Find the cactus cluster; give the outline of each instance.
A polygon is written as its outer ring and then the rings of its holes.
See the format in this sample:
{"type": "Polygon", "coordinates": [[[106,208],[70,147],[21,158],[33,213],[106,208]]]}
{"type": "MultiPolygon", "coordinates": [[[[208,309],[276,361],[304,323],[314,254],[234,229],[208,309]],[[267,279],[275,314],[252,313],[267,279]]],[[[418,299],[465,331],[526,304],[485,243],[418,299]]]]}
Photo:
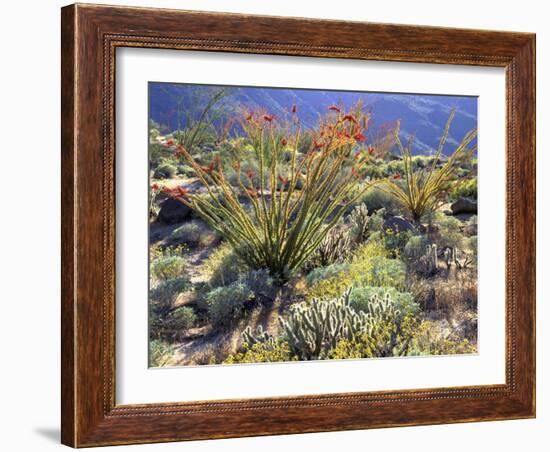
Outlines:
{"type": "Polygon", "coordinates": [[[467,255],[464,256],[462,260],[459,259],[456,247],[455,247],[445,249],[444,254],[444,259],[448,270],[450,270],[453,265],[454,264],[457,269],[460,270],[466,269],[471,263],[471,258],[467,255]]]}
{"type": "MultiPolygon", "coordinates": [[[[378,345],[376,339],[380,324],[386,325],[390,324],[395,325],[401,315],[389,296],[382,298],[375,296],[365,311],[356,312],[350,305],[350,297],[351,289],[348,289],[342,297],[329,300],[314,299],[309,303],[303,303],[293,306],[287,319],[279,318],[280,324],[285,338],[288,342],[293,353],[303,360],[323,359],[342,339],[352,340],[359,336],[365,336],[373,339],[373,346],[378,345]]],[[[393,348],[393,343],[383,345],[393,348]]]]}
{"type": "Polygon", "coordinates": [[[370,223],[370,219],[367,206],[363,203],[356,206],[352,211],[348,217],[349,222],[351,227],[351,234],[353,239],[356,243],[360,243],[364,241],[368,237],[370,223]]]}
{"type": "Polygon", "coordinates": [[[327,234],[313,255],[310,261],[314,262],[316,267],[325,267],[332,264],[343,262],[349,255],[351,251],[351,235],[349,229],[339,228],[334,228],[327,234]]]}
{"type": "Polygon", "coordinates": [[[275,345],[275,340],[273,336],[263,329],[264,328],[260,325],[254,330],[249,326],[245,328],[241,335],[243,342],[244,343],[250,346],[257,344],[266,344],[275,345]]]}

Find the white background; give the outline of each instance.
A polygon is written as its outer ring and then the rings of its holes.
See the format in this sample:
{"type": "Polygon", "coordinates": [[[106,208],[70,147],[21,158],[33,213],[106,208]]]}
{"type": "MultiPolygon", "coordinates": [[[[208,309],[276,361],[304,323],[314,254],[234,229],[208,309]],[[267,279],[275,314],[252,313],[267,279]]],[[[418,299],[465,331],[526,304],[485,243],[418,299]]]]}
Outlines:
{"type": "MultiPolygon", "coordinates": [[[[20,1],[2,4],[2,69],[0,76],[2,83],[1,109],[4,204],[1,224],[3,241],[1,265],[2,365],[0,402],[1,448],[10,451],[37,451],[60,450],[59,439],[59,295],[60,291],[59,240],[59,8],[63,1],[20,1]]],[[[550,289],[550,281],[543,276],[550,271],[542,259],[543,252],[550,252],[548,236],[541,232],[550,230],[550,214],[544,209],[550,195],[550,178],[544,176],[544,171],[550,164],[548,136],[542,126],[550,121],[548,113],[550,98],[550,33],[547,29],[548,13],[543,2],[534,0],[514,1],[464,1],[444,4],[439,0],[419,2],[396,0],[392,2],[352,2],[279,0],[271,2],[252,0],[184,1],[116,0],[121,4],[282,15],[525,31],[537,32],[538,130],[538,255],[538,398],[537,420],[530,420],[314,434],[123,447],[114,450],[203,451],[360,450],[457,451],[482,450],[515,451],[519,450],[542,451],[548,448],[541,443],[550,429],[548,378],[548,354],[549,336],[543,329],[549,320],[543,297],[550,289]]]]}
{"type": "Polygon", "coordinates": [[[152,49],[125,49],[117,50],[117,116],[116,157],[117,191],[117,380],[116,397],[119,404],[186,401],[368,391],[470,385],[502,384],[505,380],[504,292],[505,228],[505,76],[502,68],[373,62],[259,55],[227,55],[208,52],[187,52],[152,49]],[[147,358],[148,270],[148,220],[144,207],[147,203],[148,149],[144,134],[148,113],[147,83],[151,80],[217,84],[269,86],[289,86],[300,88],[367,90],[478,96],[479,196],[479,234],[481,238],[479,252],[479,354],[447,357],[438,356],[391,359],[324,361],[304,363],[272,363],[268,365],[203,366],[179,368],[146,369],[147,358]]]}

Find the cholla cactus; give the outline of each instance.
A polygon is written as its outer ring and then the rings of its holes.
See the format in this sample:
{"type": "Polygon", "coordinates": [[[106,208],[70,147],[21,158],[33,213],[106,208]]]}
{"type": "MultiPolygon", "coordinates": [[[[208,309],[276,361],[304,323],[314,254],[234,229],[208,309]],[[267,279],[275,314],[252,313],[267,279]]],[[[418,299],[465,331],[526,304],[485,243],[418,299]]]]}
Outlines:
{"type": "Polygon", "coordinates": [[[419,260],[416,269],[419,273],[426,275],[432,275],[437,272],[438,264],[438,251],[436,243],[430,245],[426,245],[426,251],[424,255],[419,260]]]}
{"type": "Polygon", "coordinates": [[[359,243],[364,241],[367,237],[369,229],[370,223],[370,218],[368,214],[368,207],[363,203],[356,206],[350,214],[348,218],[351,226],[351,233],[355,242],[359,243]]]}
{"type": "Polygon", "coordinates": [[[263,328],[260,324],[255,331],[249,326],[245,328],[241,335],[243,342],[251,346],[260,343],[268,343],[275,346],[275,341],[274,337],[270,335],[267,331],[263,330],[263,328]]]}
{"type": "Polygon", "coordinates": [[[287,319],[279,318],[284,336],[288,342],[293,353],[303,360],[323,359],[329,351],[335,347],[341,339],[353,340],[356,336],[363,335],[372,339],[372,347],[377,350],[378,356],[387,356],[392,353],[397,340],[389,334],[387,341],[380,341],[380,329],[388,330],[397,331],[400,320],[400,312],[387,294],[383,299],[374,295],[366,311],[356,312],[350,305],[350,288],[342,297],[330,300],[321,300],[315,299],[310,303],[301,303],[293,307],[287,319]]]}
{"type": "Polygon", "coordinates": [[[351,251],[351,235],[349,229],[338,228],[334,228],[327,234],[315,252],[312,257],[312,261],[322,267],[332,264],[342,262],[347,258],[351,251]]]}
{"type": "Polygon", "coordinates": [[[237,187],[232,186],[226,178],[220,158],[216,159],[208,166],[199,165],[184,146],[178,146],[176,153],[187,160],[206,189],[205,197],[179,187],[172,191],[171,195],[190,207],[226,239],[251,268],[267,268],[275,278],[286,281],[291,273],[303,264],[319,246],[327,234],[340,220],[345,212],[372,184],[365,181],[364,170],[371,158],[362,143],[366,140],[363,132],[368,123],[368,118],[359,107],[353,112],[345,113],[333,105],[328,116],[314,132],[309,149],[303,154],[299,153],[301,125],[293,110],[292,123],[281,124],[275,117],[265,114],[249,113],[240,123],[253,149],[258,168],[257,174],[251,169],[242,174],[240,161],[231,162],[237,176],[237,187]],[[290,153],[287,163],[281,164],[284,153],[290,153]]]}

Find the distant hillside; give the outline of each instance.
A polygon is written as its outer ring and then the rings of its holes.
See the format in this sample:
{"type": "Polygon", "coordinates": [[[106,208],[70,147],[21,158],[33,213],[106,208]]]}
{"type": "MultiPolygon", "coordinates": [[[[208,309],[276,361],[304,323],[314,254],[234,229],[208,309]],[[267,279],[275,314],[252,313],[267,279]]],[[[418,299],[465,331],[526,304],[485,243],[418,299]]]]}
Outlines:
{"type": "MultiPolygon", "coordinates": [[[[422,95],[365,92],[329,91],[298,89],[241,87],[228,87],[226,96],[220,105],[224,115],[229,116],[241,107],[250,110],[265,110],[277,117],[288,115],[293,104],[297,106],[302,123],[308,127],[317,124],[319,116],[326,114],[328,106],[333,104],[349,108],[359,100],[363,101],[366,109],[372,112],[371,131],[382,125],[401,120],[401,135],[404,142],[410,134],[414,135],[413,152],[426,154],[433,152],[437,147],[450,112],[455,107],[457,112],[450,131],[445,151],[452,151],[452,146],[458,144],[467,131],[477,126],[477,97],[464,96],[422,95]]],[[[221,87],[199,85],[149,83],[150,118],[156,122],[165,125],[172,130],[185,125],[187,114],[196,115],[201,111],[205,102],[212,94],[218,91],[221,87]]]]}

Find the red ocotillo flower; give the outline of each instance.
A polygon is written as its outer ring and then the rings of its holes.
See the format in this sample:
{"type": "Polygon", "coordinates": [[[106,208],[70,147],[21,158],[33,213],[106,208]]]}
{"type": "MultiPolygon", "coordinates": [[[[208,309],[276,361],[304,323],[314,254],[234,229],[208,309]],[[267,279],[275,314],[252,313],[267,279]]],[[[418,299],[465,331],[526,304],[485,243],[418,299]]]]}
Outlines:
{"type": "Polygon", "coordinates": [[[401,178],[401,174],[397,173],[393,175],[393,179],[396,180],[402,179],[401,178]]]}
{"type": "Polygon", "coordinates": [[[158,184],[156,183],[155,183],[151,185],[151,190],[153,191],[157,191],[159,188],[158,184]]]}
{"type": "Polygon", "coordinates": [[[253,179],[254,174],[252,169],[250,167],[247,171],[247,176],[249,179],[253,179]]]}
{"type": "Polygon", "coordinates": [[[289,143],[288,142],[286,138],[284,138],[281,140],[281,144],[284,146],[285,146],[289,143]]]}
{"type": "Polygon", "coordinates": [[[319,149],[323,147],[323,143],[321,142],[317,142],[317,140],[314,140],[313,143],[313,149],[315,150],[319,149]]]}
{"type": "Polygon", "coordinates": [[[328,107],[329,112],[330,111],[334,111],[338,113],[342,112],[340,111],[342,110],[338,107],[334,105],[332,105],[328,107]]]}
{"type": "Polygon", "coordinates": [[[176,157],[180,155],[185,154],[185,150],[183,146],[181,145],[177,145],[177,148],[175,152],[174,151],[174,156],[176,156],[176,157]]]}
{"type": "Polygon", "coordinates": [[[374,148],[371,146],[369,146],[368,149],[368,153],[369,155],[373,155],[374,151],[374,148]]]}
{"type": "Polygon", "coordinates": [[[215,163],[215,162],[216,161],[212,160],[209,166],[201,166],[201,170],[205,172],[206,173],[211,175],[214,169],[215,163]]]}
{"type": "Polygon", "coordinates": [[[267,122],[272,122],[273,118],[273,116],[271,115],[267,115],[267,114],[263,116],[263,119],[267,122]]]}
{"type": "Polygon", "coordinates": [[[189,194],[189,191],[183,187],[179,186],[174,190],[176,192],[178,197],[187,198],[189,194]]]}
{"type": "Polygon", "coordinates": [[[358,142],[363,142],[367,139],[366,138],[362,132],[357,132],[354,136],[353,138],[358,142]]]}
{"type": "Polygon", "coordinates": [[[351,172],[353,176],[353,177],[358,178],[359,176],[359,174],[355,166],[353,166],[351,170],[351,172]]]}
{"type": "Polygon", "coordinates": [[[355,124],[357,124],[357,120],[354,115],[350,114],[346,114],[342,119],[342,121],[347,121],[351,122],[355,124]]]}
{"type": "Polygon", "coordinates": [[[174,141],[173,139],[169,139],[166,143],[169,147],[170,146],[174,145],[174,141]]]}
{"type": "Polygon", "coordinates": [[[293,113],[295,114],[297,110],[296,108],[296,104],[293,104],[292,107],[292,113],[293,113]]]}
{"type": "Polygon", "coordinates": [[[287,185],[288,181],[288,178],[285,177],[281,175],[279,175],[278,178],[280,182],[282,185],[283,186],[287,185]]]}

